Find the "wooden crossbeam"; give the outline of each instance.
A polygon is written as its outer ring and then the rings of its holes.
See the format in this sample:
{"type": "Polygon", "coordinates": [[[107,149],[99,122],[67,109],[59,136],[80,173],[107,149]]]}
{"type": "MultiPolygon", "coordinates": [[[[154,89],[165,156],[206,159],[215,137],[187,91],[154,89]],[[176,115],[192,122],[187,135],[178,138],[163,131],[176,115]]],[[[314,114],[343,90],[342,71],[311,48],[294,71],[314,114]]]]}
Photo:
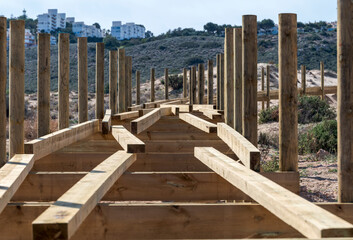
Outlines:
{"type": "Polygon", "coordinates": [[[224,123],[217,123],[217,134],[232,150],[238,157],[246,167],[259,172],[260,170],[260,157],[261,159],[260,151],[255,146],[239,133],[228,125],[224,123]]]}
{"type": "Polygon", "coordinates": [[[199,129],[208,133],[213,133],[217,132],[217,125],[214,124],[200,118],[189,113],[180,113],[179,116],[179,118],[190,124],[195,127],[199,129]]]}
{"type": "Polygon", "coordinates": [[[173,107],[171,106],[179,108],[179,111],[182,112],[188,112],[188,113],[193,111],[193,105],[183,104],[175,104],[171,105],[165,104],[161,104],[160,108],[169,107],[173,107]]]}
{"type": "Polygon", "coordinates": [[[139,112],[139,117],[140,117],[147,114],[148,113],[156,109],[152,108],[148,108],[150,109],[142,109],[138,110],[139,112]]]}
{"type": "Polygon", "coordinates": [[[217,110],[206,108],[202,108],[198,110],[203,113],[203,115],[213,120],[221,120],[223,119],[223,115],[219,113],[218,112],[217,110]]]}
{"type": "Polygon", "coordinates": [[[104,117],[102,121],[102,133],[104,134],[108,134],[110,132],[111,128],[111,109],[107,109],[105,113],[104,117]]]}
{"type": "Polygon", "coordinates": [[[195,147],[195,156],[202,162],[236,187],[252,198],[283,221],[297,230],[305,236],[309,238],[344,237],[353,237],[353,225],[330,213],[310,202],[291,192],[277,184],[231,159],[213,148],[207,147],[195,147]]]}
{"type": "Polygon", "coordinates": [[[112,134],[117,141],[127,153],[141,153],[145,152],[145,144],[141,140],[136,137],[125,128],[121,125],[113,125],[112,128],[112,134]]]}
{"type": "Polygon", "coordinates": [[[34,158],[38,159],[48,155],[60,149],[73,143],[83,139],[99,131],[99,119],[89,121],[74,126],[57,131],[26,143],[25,144],[25,154],[34,154],[34,158]]]}
{"type": "Polygon", "coordinates": [[[112,117],[113,119],[122,120],[133,118],[139,117],[139,110],[135,110],[137,111],[132,111],[116,114],[112,117]]]}
{"type": "Polygon", "coordinates": [[[192,107],[193,105],[193,110],[195,111],[199,111],[201,109],[214,109],[215,107],[215,105],[203,104],[193,104],[192,107]]]}
{"type": "Polygon", "coordinates": [[[143,105],[142,104],[140,105],[136,105],[129,107],[128,106],[128,111],[137,111],[141,109],[143,109],[143,105]]]}
{"type": "Polygon", "coordinates": [[[123,173],[135,160],[137,156],[122,151],[118,151],[99,165],[85,176],[62,196],[33,222],[33,239],[69,239],[74,234],[81,224],[100,200],[123,173]]]}
{"type": "Polygon", "coordinates": [[[157,108],[139,118],[132,121],[131,122],[131,132],[134,134],[138,134],[142,132],[151,126],[160,119],[161,115],[161,112],[159,108],[157,108]]]}

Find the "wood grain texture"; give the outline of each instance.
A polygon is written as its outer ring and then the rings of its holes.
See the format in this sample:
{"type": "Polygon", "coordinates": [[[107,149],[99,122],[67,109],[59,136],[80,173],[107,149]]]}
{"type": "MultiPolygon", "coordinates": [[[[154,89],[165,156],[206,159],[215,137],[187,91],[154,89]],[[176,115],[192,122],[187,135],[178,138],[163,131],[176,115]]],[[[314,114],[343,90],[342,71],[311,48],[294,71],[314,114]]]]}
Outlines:
{"type": "Polygon", "coordinates": [[[96,43],[96,72],[95,76],[96,84],[95,82],[96,94],[96,104],[95,108],[96,112],[96,118],[99,119],[103,119],[104,115],[104,43],[96,43]]]}
{"type": "Polygon", "coordinates": [[[0,168],[6,163],[7,159],[6,142],[7,138],[6,129],[7,122],[6,113],[6,93],[7,71],[7,19],[4,17],[0,17],[0,168]]]}
{"type": "Polygon", "coordinates": [[[78,51],[78,99],[79,97],[78,106],[78,119],[79,123],[82,123],[88,120],[88,64],[87,53],[88,55],[87,48],[87,38],[85,37],[80,37],[79,36],[77,45],[78,51]]]}
{"type": "MultiPolygon", "coordinates": [[[[112,114],[116,114],[118,111],[118,94],[117,90],[118,80],[118,51],[114,50],[110,50],[109,53],[109,109],[111,110],[112,114]]],[[[119,95],[120,93],[120,82],[119,80],[119,95]]],[[[119,108],[120,106],[120,102],[121,100],[119,96],[119,98],[119,108]]],[[[125,103],[125,99],[121,102],[125,103]]],[[[125,87],[125,82],[124,82],[123,86],[125,87]]],[[[123,81],[126,81],[124,77],[123,81]]],[[[119,60],[120,62],[120,57],[119,60]]],[[[124,108],[125,110],[125,105],[124,108]]]]}
{"type": "MultiPolygon", "coordinates": [[[[126,104],[125,103],[125,81],[126,76],[125,63],[125,49],[121,48],[119,48],[118,51],[118,112],[116,113],[121,113],[127,111],[127,109],[125,109],[126,104]]],[[[112,113],[115,114],[115,113],[116,112],[112,113]]]]}
{"type": "Polygon", "coordinates": [[[224,115],[225,123],[234,128],[234,32],[233,28],[225,28],[224,55],[224,115]]]}
{"type": "Polygon", "coordinates": [[[234,86],[234,129],[240,133],[242,133],[242,97],[243,99],[242,92],[242,29],[240,28],[235,28],[234,31],[234,86]]]}

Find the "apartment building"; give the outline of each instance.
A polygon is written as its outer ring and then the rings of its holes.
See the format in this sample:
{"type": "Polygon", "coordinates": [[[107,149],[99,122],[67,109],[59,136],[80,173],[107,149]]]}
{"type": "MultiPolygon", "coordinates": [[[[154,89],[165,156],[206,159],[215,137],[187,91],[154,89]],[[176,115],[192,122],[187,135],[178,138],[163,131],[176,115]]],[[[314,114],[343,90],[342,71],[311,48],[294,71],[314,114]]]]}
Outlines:
{"type": "Polygon", "coordinates": [[[121,21],[113,21],[111,29],[111,35],[119,40],[129,39],[134,38],[145,38],[145,28],[143,25],[139,25],[132,22],[124,24],[123,25],[121,21]]]}
{"type": "Polygon", "coordinates": [[[94,25],[85,25],[84,22],[72,22],[72,30],[74,33],[76,37],[95,37],[99,38],[103,37],[103,33],[102,33],[101,29],[99,29],[94,25]]]}
{"type": "Polygon", "coordinates": [[[45,32],[49,33],[59,28],[65,28],[66,26],[66,14],[64,13],[58,13],[58,10],[56,9],[50,9],[49,8],[48,13],[46,13],[38,15],[38,21],[37,28],[38,32],[45,32]]]}

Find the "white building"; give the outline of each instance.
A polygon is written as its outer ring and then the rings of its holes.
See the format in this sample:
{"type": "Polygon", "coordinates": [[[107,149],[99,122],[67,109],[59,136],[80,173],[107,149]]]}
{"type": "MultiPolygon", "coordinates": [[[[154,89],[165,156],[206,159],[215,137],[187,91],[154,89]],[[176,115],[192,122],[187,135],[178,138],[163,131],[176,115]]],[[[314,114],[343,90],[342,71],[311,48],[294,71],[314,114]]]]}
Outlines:
{"type": "Polygon", "coordinates": [[[71,24],[75,22],[75,17],[67,17],[66,20],[66,22],[71,23],[71,24]]]}
{"type": "Polygon", "coordinates": [[[38,32],[45,32],[49,33],[59,28],[65,28],[66,26],[66,14],[64,13],[58,13],[58,10],[56,9],[49,9],[48,12],[40,15],[38,15],[38,21],[37,28],[38,32]]]}
{"type": "Polygon", "coordinates": [[[85,25],[84,22],[73,22],[72,25],[72,30],[76,37],[93,37],[102,38],[103,36],[101,29],[99,29],[94,25],[85,25]]]}
{"type": "Polygon", "coordinates": [[[141,25],[137,25],[134,23],[133,22],[124,24],[123,25],[121,21],[113,21],[113,24],[111,28],[111,35],[119,40],[129,39],[134,38],[145,38],[145,27],[141,25]]]}

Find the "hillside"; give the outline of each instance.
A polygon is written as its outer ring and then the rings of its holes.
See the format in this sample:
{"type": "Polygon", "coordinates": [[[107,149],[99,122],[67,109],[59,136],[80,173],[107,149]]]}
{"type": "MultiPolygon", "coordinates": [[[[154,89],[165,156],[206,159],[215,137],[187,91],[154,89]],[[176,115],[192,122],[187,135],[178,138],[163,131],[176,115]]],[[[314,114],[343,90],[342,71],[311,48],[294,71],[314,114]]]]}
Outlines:
{"type": "MultiPolygon", "coordinates": [[[[149,78],[149,69],[152,67],[156,68],[156,78],[163,76],[163,68],[169,68],[170,74],[180,73],[182,68],[190,66],[209,59],[213,59],[215,64],[215,55],[223,51],[223,38],[211,36],[183,36],[164,39],[129,47],[126,48],[126,54],[133,57],[133,71],[140,70],[142,82],[146,82],[149,78]]],[[[302,64],[306,65],[308,70],[313,69],[319,69],[319,61],[324,61],[326,69],[336,71],[336,32],[323,32],[321,33],[310,33],[298,34],[298,68],[302,64]]],[[[267,35],[258,37],[258,63],[272,63],[277,64],[278,60],[278,36],[267,35]]],[[[36,92],[36,87],[37,49],[35,47],[26,49],[25,79],[26,83],[26,92],[31,93],[36,92]]],[[[77,44],[70,44],[70,90],[77,91],[77,44]]],[[[88,48],[88,65],[89,91],[94,93],[95,85],[95,43],[89,43],[88,48]]],[[[57,46],[51,46],[51,91],[57,91],[57,46]]],[[[108,52],[106,49],[105,58],[105,84],[108,85],[108,52]]]]}

